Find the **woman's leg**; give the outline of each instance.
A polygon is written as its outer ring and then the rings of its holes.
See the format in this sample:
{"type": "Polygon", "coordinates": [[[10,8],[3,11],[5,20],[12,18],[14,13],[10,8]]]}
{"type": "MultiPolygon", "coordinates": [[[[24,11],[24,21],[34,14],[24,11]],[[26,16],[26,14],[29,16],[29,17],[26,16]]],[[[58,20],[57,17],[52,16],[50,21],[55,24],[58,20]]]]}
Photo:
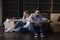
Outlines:
{"type": "Polygon", "coordinates": [[[19,32],[25,29],[22,27],[27,23],[21,22],[23,21],[18,21],[15,25],[14,29],[16,29],[13,31],[18,32],[19,32]]]}
{"type": "Polygon", "coordinates": [[[25,29],[21,26],[17,28],[13,31],[17,32],[20,32],[24,30],[25,29]]]}
{"type": "Polygon", "coordinates": [[[21,21],[18,21],[15,25],[14,29],[15,27],[15,29],[21,26],[25,25],[26,24],[21,21]]]}

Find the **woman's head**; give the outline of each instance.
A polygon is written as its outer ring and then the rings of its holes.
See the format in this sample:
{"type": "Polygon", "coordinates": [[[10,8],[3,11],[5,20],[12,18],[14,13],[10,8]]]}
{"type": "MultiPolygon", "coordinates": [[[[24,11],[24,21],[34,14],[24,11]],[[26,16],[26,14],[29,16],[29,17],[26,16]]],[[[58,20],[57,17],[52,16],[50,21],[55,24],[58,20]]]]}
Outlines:
{"type": "Polygon", "coordinates": [[[26,18],[27,16],[28,18],[30,14],[29,11],[27,11],[27,10],[23,12],[23,16],[26,18]]]}
{"type": "Polygon", "coordinates": [[[30,14],[29,11],[26,10],[26,12],[25,10],[23,14],[25,15],[29,15],[30,14]]]}

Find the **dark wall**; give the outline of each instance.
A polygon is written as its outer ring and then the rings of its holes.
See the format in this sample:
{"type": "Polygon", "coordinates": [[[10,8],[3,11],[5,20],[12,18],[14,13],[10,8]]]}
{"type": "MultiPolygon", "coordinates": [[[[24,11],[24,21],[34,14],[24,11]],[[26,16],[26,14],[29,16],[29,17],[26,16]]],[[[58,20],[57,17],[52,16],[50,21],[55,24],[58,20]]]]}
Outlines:
{"type": "Polygon", "coordinates": [[[3,8],[2,13],[2,19],[3,23],[7,18],[9,19],[13,18],[17,18],[17,19],[21,17],[22,17],[23,13],[23,0],[2,0],[2,10],[3,8]]]}
{"type": "Polygon", "coordinates": [[[0,0],[0,26],[2,26],[2,0],[0,0]]]}
{"type": "Polygon", "coordinates": [[[3,4],[4,12],[3,10],[4,14],[3,12],[3,17],[8,17],[6,18],[11,17],[17,17],[22,16],[23,8],[23,0],[3,0],[3,4]]]}
{"type": "MultiPolygon", "coordinates": [[[[50,15],[50,13],[60,13],[60,0],[3,0],[3,16],[2,14],[3,19],[15,17],[13,18],[19,18],[23,16],[23,12],[24,10],[28,10],[28,11],[32,12],[36,9],[38,9],[42,12],[40,13],[48,13],[46,14],[50,15]]],[[[49,15],[48,18],[50,17],[49,15]]]]}

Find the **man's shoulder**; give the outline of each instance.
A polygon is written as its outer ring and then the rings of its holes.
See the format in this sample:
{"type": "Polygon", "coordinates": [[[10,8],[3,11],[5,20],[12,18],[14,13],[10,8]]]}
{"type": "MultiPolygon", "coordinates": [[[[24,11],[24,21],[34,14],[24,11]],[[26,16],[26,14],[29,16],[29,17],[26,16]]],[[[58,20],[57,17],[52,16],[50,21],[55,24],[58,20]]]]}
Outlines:
{"type": "Polygon", "coordinates": [[[31,15],[34,15],[34,13],[31,13],[31,15]]]}
{"type": "Polygon", "coordinates": [[[32,13],[31,12],[31,16],[34,16],[36,14],[32,13]]]}

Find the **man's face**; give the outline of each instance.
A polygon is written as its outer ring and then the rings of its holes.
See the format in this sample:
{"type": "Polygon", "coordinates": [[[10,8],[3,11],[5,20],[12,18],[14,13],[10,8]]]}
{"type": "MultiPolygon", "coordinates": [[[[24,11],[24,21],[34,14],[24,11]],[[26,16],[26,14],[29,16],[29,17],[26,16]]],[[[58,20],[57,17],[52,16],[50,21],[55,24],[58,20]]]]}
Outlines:
{"type": "Polygon", "coordinates": [[[40,15],[40,11],[38,10],[36,10],[35,13],[36,16],[39,16],[40,15]]]}

